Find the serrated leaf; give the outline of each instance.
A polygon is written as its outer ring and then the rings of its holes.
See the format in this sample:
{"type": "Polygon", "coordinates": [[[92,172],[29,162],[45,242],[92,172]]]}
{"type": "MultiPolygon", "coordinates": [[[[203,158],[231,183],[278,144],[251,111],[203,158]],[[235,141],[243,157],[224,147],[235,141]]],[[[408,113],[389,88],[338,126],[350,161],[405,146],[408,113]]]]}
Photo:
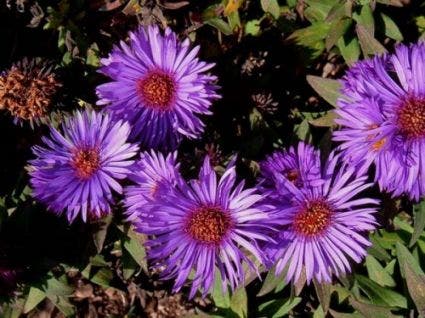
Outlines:
{"type": "Polygon", "coordinates": [[[358,282],[359,286],[363,291],[375,305],[394,307],[407,308],[407,301],[405,297],[398,293],[389,289],[383,287],[368,278],[361,275],[355,275],[356,281],[358,282]]]}
{"type": "Polygon", "coordinates": [[[341,94],[340,91],[341,86],[340,82],[336,80],[319,77],[320,76],[307,75],[307,81],[310,85],[317,93],[331,105],[336,106],[337,104],[337,100],[341,94]]]}
{"type": "Polygon", "coordinates": [[[280,16],[280,8],[278,3],[277,0],[261,0],[261,6],[264,12],[269,13],[276,19],[278,19],[280,16]]]}
{"type": "Polygon", "coordinates": [[[383,286],[394,287],[396,286],[396,282],[394,280],[391,276],[384,268],[372,255],[368,255],[366,258],[366,267],[368,272],[368,276],[374,281],[380,285],[383,286]]]}
{"type": "Polygon", "coordinates": [[[31,287],[24,306],[24,313],[27,313],[34,309],[38,304],[46,298],[46,293],[38,288],[34,287],[31,287]]]}
{"type": "Polygon", "coordinates": [[[337,43],[339,39],[343,37],[344,35],[348,30],[352,24],[352,20],[349,18],[343,18],[343,19],[336,21],[331,24],[330,31],[325,41],[326,48],[328,51],[337,43]]]}
{"type": "Polygon", "coordinates": [[[404,270],[406,278],[406,282],[408,289],[410,295],[416,306],[418,312],[421,316],[425,316],[425,275],[418,275],[406,261],[404,264],[404,270]]]}
{"type": "Polygon", "coordinates": [[[373,37],[370,33],[365,27],[360,24],[357,24],[356,29],[356,30],[359,40],[360,45],[365,56],[371,55],[382,54],[386,53],[387,51],[383,45],[373,37]]]}
{"type": "Polygon", "coordinates": [[[380,16],[383,22],[386,36],[397,41],[403,41],[403,36],[400,30],[395,22],[388,16],[380,12],[380,16]]]}
{"type": "Polygon", "coordinates": [[[413,207],[413,211],[414,229],[411,239],[408,246],[412,247],[423,233],[425,226],[425,200],[424,200],[419,203],[414,205],[413,207]]]}
{"type": "Polygon", "coordinates": [[[231,298],[230,304],[230,308],[232,312],[238,315],[238,317],[243,318],[247,317],[248,313],[248,305],[247,294],[245,288],[241,287],[241,288],[236,289],[231,298]]]}

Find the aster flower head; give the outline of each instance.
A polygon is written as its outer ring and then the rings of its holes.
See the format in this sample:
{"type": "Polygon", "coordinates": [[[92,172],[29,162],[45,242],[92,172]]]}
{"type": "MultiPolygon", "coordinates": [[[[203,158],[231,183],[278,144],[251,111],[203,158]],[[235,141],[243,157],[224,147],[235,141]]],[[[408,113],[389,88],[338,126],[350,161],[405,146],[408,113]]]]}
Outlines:
{"type": "Polygon", "coordinates": [[[276,186],[278,182],[282,177],[293,183],[297,187],[302,187],[321,182],[320,159],[320,152],[315,150],[314,147],[303,142],[299,142],[297,147],[291,147],[287,150],[276,151],[272,154],[266,157],[260,164],[261,175],[260,182],[262,185],[264,191],[268,191],[271,195],[276,194],[276,186]]]}
{"type": "Polygon", "coordinates": [[[355,168],[342,164],[339,156],[332,152],[321,172],[322,182],[299,187],[290,180],[282,176],[276,186],[276,192],[280,197],[281,205],[276,204],[275,214],[280,221],[280,230],[277,244],[271,244],[265,249],[276,263],[276,273],[280,274],[286,268],[286,281],[297,281],[304,269],[308,284],[314,277],[318,282],[330,282],[333,275],[340,276],[350,272],[350,259],[358,263],[366,256],[366,248],[371,245],[365,235],[369,231],[375,229],[375,220],[373,215],[379,202],[375,199],[358,196],[372,184],[366,182],[367,176],[356,176],[355,168]]]}
{"type": "Polygon", "coordinates": [[[140,215],[147,212],[150,204],[154,203],[158,196],[163,190],[160,189],[163,187],[174,187],[181,177],[179,171],[179,165],[176,161],[177,157],[177,152],[170,153],[165,156],[162,153],[151,150],[150,152],[143,152],[139,161],[133,166],[132,171],[129,177],[135,185],[129,186],[125,189],[125,204],[127,211],[128,221],[137,221],[140,215]]]}
{"type": "Polygon", "coordinates": [[[103,106],[117,118],[122,118],[129,121],[133,126],[131,138],[140,140],[145,147],[173,149],[183,137],[194,138],[198,137],[204,130],[204,124],[198,115],[210,115],[209,109],[213,100],[219,97],[216,93],[217,88],[213,83],[217,77],[204,73],[215,65],[198,60],[197,55],[200,46],[190,48],[189,38],[182,42],[178,40],[176,35],[168,27],[162,36],[158,26],[150,26],[146,29],[141,27],[136,31],[129,34],[130,39],[128,44],[121,42],[119,47],[114,47],[108,58],[100,60],[103,66],[99,70],[113,81],[97,86],[98,104],[103,106]]]}
{"type": "Polygon", "coordinates": [[[193,271],[194,275],[191,284],[190,297],[193,297],[198,289],[202,290],[204,296],[210,291],[217,271],[221,276],[223,289],[227,289],[228,284],[234,290],[244,279],[244,264],[252,271],[258,271],[251,257],[264,264],[264,255],[258,246],[258,242],[271,240],[268,234],[273,221],[271,216],[267,211],[270,207],[257,203],[264,197],[256,193],[256,188],[244,189],[244,182],[239,183],[235,187],[236,173],[232,162],[219,180],[211,165],[207,155],[197,180],[192,180],[188,183],[178,182],[175,187],[167,188],[156,205],[152,208],[149,215],[143,215],[137,230],[150,236],[148,243],[148,257],[155,266],[166,266],[161,276],[165,279],[175,278],[174,290],[179,291],[193,271]]]}
{"type": "Polygon", "coordinates": [[[343,95],[338,101],[339,107],[336,111],[339,117],[336,122],[341,125],[341,130],[334,132],[334,140],[341,142],[340,148],[346,161],[357,166],[361,174],[373,164],[375,168],[375,178],[381,189],[397,196],[404,194],[408,195],[411,199],[417,200],[425,194],[425,166],[421,157],[425,150],[425,46],[424,42],[408,46],[401,45],[396,48],[394,53],[377,56],[372,59],[360,62],[350,69],[342,80],[343,87],[342,91],[343,95]]]}
{"type": "Polygon", "coordinates": [[[46,122],[47,116],[53,105],[53,100],[58,91],[59,87],[62,86],[54,72],[52,72],[52,67],[46,62],[39,59],[32,59],[28,60],[26,58],[12,65],[10,69],[0,73],[0,109],[6,109],[14,118],[14,122],[21,124],[27,120],[31,126],[42,122],[46,122]]]}
{"type": "Polygon", "coordinates": [[[113,201],[112,189],[118,193],[122,193],[122,188],[118,181],[127,177],[131,170],[131,165],[135,162],[131,159],[138,152],[138,146],[126,142],[130,132],[130,126],[127,122],[119,121],[113,122],[108,115],[90,111],[76,112],[72,119],[66,119],[62,126],[61,132],[51,127],[50,137],[43,137],[44,146],[36,146],[32,149],[37,159],[30,161],[30,174],[34,197],[45,204],[56,214],[61,214],[64,210],[70,223],[80,214],[84,222],[89,218],[98,218],[111,212],[110,206],[113,201]]]}

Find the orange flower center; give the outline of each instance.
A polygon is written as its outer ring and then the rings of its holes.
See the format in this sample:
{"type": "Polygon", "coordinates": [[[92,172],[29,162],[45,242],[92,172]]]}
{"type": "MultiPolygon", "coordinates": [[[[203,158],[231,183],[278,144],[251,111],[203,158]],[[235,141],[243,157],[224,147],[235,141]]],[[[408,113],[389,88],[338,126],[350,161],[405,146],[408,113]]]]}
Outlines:
{"type": "Polygon", "coordinates": [[[191,213],[187,221],[185,231],[192,237],[196,240],[200,241],[204,243],[212,243],[216,244],[220,242],[223,238],[230,228],[232,223],[231,219],[227,212],[224,211],[218,207],[213,207],[205,206],[197,209],[191,213]]]}
{"type": "Polygon", "coordinates": [[[420,98],[408,97],[403,103],[399,109],[397,115],[397,123],[401,134],[409,138],[417,138],[425,136],[425,98],[420,98]]]}
{"type": "Polygon", "coordinates": [[[296,232],[305,236],[314,236],[323,232],[329,225],[331,221],[332,210],[328,203],[322,200],[316,200],[309,202],[299,211],[294,220],[293,227],[296,232]]]}
{"type": "Polygon", "coordinates": [[[158,71],[154,71],[149,73],[144,77],[140,79],[137,83],[137,91],[140,97],[146,106],[159,110],[165,111],[170,109],[173,101],[175,97],[176,90],[175,83],[174,79],[169,75],[165,73],[158,71]]]}
{"type": "Polygon", "coordinates": [[[99,169],[100,165],[100,158],[99,153],[97,149],[91,148],[93,149],[80,149],[76,151],[72,160],[72,165],[76,172],[77,177],[83,180],[87,180],[99,169]]]}

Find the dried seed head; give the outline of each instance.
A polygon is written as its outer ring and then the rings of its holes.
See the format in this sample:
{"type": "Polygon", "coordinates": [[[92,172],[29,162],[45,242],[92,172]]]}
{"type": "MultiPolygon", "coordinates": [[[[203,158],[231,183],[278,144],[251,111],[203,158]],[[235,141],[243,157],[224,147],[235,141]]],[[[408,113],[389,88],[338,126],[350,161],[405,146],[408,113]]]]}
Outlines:
{"type": "Polygon", "coordinates": [[[17,121],[24,121],[37,122],[46,117],[52,105],[52,100],[61,85],[57,78],[46,63],[38,61],[35,59],[29,60],[25,59],[13,65],[8,71],[6,71],[0,74],[0,109],[7,109],[17,121]]]}

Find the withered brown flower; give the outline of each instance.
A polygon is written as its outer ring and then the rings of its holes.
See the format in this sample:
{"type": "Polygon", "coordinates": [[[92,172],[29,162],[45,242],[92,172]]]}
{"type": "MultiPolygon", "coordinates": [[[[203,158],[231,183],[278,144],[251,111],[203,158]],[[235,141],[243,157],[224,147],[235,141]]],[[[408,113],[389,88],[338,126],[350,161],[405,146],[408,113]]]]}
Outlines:
{"type": "Polygon", "coordinates": [[[29,59],[26,58],[16,63],[8,70],[0,74],[0,108],[9,111],[11,115],[15,117],[15,122],[29,121],[30,124],[44,122],[52,106],[53,99],[58,90],[61,85],[56,74],[52,72],[52,68],[47,62],[37,59],[29,59]]]}

